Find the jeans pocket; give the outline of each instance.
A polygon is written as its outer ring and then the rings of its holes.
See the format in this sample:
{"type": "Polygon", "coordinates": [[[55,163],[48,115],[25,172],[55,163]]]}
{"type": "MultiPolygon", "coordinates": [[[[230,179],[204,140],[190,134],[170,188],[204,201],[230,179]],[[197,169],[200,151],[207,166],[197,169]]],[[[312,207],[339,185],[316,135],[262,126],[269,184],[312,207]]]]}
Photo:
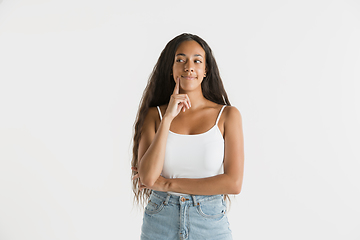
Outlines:
{"type": "Polygon", "coordinates": [[[145,213],[147,213],[149,215],[153,215],[158,213],[164,208],[164,204],[163,200],[160,199],[156,197],[150,196],[147,206],[145,208],[145,213]]]}
{"type": "Polygon", "coordinates": [[[205,218],[214,219],[218,219],[218,220],[225,216],[226,210],[226,205],[225,205],[223,200],[221,199],[215,199],[215,200],[200,202],[197,207],[197,210],[199,214],[205,218]]]}

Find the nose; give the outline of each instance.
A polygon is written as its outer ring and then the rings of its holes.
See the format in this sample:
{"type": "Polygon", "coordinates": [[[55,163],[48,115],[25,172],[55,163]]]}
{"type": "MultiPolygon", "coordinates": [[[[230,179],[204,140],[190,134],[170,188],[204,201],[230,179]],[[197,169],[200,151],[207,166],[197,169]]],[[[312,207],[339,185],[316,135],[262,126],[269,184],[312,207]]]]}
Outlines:
{"type": "Polygon", "coordinates": [[[193,63],[192,65],[191,61],[186,61],[188,62],[184,64],[184,71],[188,71],[193,72],[194,70],[193,63]]]}

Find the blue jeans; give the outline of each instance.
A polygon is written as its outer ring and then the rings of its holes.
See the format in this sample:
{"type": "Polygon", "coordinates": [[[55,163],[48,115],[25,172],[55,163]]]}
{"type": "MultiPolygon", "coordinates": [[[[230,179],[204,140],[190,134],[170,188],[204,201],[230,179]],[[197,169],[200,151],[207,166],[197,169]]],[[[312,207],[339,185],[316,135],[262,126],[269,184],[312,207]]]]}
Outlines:
{"type": "Polygon", "coordinates": [[[226,203],[222,195],[189,195],[185,194],[181,196],[174,195],[164,192],[156,191],[152,191],[147,205],[145,209],[141,231],[141,240],[173,240],[177,239],[184,240],[231,240],[232,236],[226,213],[226,203]]]}

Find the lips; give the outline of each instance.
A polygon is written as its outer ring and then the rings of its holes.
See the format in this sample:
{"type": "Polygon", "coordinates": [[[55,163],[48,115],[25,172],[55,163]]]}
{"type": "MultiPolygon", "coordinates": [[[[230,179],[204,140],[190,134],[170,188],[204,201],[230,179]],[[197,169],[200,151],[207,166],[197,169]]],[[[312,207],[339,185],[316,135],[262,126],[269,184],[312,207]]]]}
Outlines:
{"type": "Polygon", "coordinates": [[[197,78],[194,76],[180,76],[183,78],[187,80],[193,80],[197,78]]]}

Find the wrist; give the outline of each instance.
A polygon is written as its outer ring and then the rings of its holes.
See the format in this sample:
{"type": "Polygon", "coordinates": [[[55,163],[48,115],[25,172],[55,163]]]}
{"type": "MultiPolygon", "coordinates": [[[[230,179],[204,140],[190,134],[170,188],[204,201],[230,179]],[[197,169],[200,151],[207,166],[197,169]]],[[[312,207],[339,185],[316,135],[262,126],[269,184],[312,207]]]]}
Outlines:
{"type": "Polygon", "coordinates": [[[162,118],[162,122],[165,122],[170,124],[172,121],[173,119],[174,118],[165,114],[162,118]]]}
{"type": "Polygon", "coordinates": [[[170,129],[170,126],[173,119],[171,117],[167,116],[163,116],[163,117],[160,124],[165,127],[165,128],[170,129]]]}
{"type": "Polygon", "coordinates": [[[173,183],[173,179],[166,179],[165,186],[165,191],[171,191],[171,188],[173,183]]]}

